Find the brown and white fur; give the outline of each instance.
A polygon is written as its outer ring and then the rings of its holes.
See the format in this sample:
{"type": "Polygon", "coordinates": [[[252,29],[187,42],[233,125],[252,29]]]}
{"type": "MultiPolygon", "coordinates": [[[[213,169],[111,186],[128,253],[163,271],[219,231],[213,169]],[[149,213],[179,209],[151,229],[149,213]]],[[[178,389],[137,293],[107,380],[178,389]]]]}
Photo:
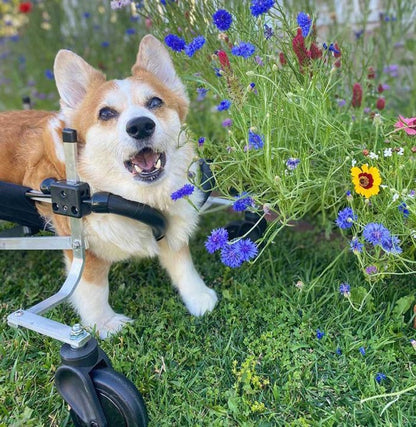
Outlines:
{"type": "MultiPolygon", "coordinates": [[[[181,130],[189,104],[185,89],[178,77],[166,48],[154,36],[147,35],[141,41],[131,77],[121,80],[106,81],[105,76],[74,53],[66,50],[59,51],[55,60],[54,71],[57,88],[61,99],[61,110],[57,113],[38,111],[14,111],[0,114],[0,145],[2,156],[0,164],[0,180],[24,185],[37,189],[45,178],[65,179],[63,146],[61,140],[62,128],[67,127],[76,129],[78,134],[78,172],[81,180],[89,184],[92,192],[107,191],[131,200],[147,204],[162,211],[168,222],[167,234],[159,243],[154,239],[150,228],[134,220],[111,214],[92,214],[84,218],[84,230],[88,245],[85,268],[80,282],[71,300],[85,326],[98,329],[101,338],[118,331],[129,318],[113,311],[108,302],[109,291],[108,274],[111,263],[133,257],[158,257],[191,314],[198,316],[213,309],[217,301],[216,293],[206,286],[194,267],[188,245],[189,237],[196,227],[198,219],[197,211],[185,200],[172,201],[170,195],[187,183],[188,168],[195,155],[193,147],[181,130]],[[154,180],[142,180],[134,166],[152,163],[153,171],[157,153],[164,153],[163,166],[154,180]],[[133,135],[130,124],[136,120],[154,123],[154,128],[145,130],[145,134],[133,135]],[[135,157],[144,147],[148,147],[149,156],[135,157]]],[[[52,214],[49,204],[38,203],[37,208],[43,216],[52,222],[58,235],[70,235],[68,218],[52,214]]],[[[66,263],[70,264],[72,254],[66,253],[66,263]]],[[[198,203],[198,193],[193,202],[198,203]]]]}

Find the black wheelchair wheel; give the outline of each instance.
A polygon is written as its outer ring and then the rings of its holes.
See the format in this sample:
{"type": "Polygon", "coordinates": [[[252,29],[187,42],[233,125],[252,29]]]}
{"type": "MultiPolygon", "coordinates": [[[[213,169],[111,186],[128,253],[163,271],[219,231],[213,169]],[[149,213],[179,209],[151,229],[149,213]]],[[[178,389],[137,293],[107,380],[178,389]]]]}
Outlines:
{"type": "MultiPolygon", "coordinates": [[[[148,424],[148,418],[145,404],[141,395],[133,383],[124,376],[110,368],[101,368],[92,371],[91,377],[105,416],[106,418],[108,427],[146,427],[148,424]]],[[[72,409],[71,416],[75,427],[87,427],[72,409]]]]}

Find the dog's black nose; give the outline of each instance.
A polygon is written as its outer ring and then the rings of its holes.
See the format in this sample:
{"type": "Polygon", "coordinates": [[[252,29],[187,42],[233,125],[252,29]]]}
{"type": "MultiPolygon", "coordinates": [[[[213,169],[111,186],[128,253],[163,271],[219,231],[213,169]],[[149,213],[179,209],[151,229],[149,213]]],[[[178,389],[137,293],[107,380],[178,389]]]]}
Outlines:
{"type": "Polygon", "coordinates": [[[142,116],[144,117],[140,117],[134,118],[128,121],[126,127],[126,132],[132,137],[138,140],[147,138],[151,136],[154,132],[155,126],[155,122],[148,117],[142,116]]]}

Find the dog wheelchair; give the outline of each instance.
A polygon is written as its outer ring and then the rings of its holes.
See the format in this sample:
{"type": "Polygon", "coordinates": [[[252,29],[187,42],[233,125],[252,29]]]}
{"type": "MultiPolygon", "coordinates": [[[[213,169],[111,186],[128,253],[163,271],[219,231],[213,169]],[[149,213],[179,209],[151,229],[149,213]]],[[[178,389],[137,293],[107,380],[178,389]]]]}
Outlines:
{"type": "MultiPolygon", "coordinates": [[[[146,205],[130,201],[109,193],[96,193],[91,195],[88,184],[79,181],[76,173],[77,141],[76,130],[64,128],[63,135],[67,179],[63,181],[48,179],[41,184],[41,191],[35,191],[29,188],[4,182],[0,182],[0,219],[20,224],[15,229],[5,230],[0,236],[0,249],[11,250],[71,250],[73,256],[66,280],[58,292],[45,300],[25,310],[20,309],[9,315],[7,321],[10,326],[27,328],[63,342],[60,353],[62,362],[55,373],[55,384],[57,390],[70,407],[70,413],[75,426],[94,426],[141,427],[148,425],[148,418],[143,398],[133,383],[124,376],[113,369],[109,359],[92,336],[77,323],[71,327],[42,316],[45,313],[68,299],[74,291],[80,280],[85,261],[85,252],[88,246],[83,234],[82,217],[92,212],[119,214],[143,222],[151,227],[154,237],[158,240],[163,238],[166,228],[166,220],[160,212],[146,205]],[[49,236],[31,237],[33,233],[47,228],[36,210],[34,201],[51,202],[53,213],[70,217],[71,236],[49,236]]],[[[201,173],[207,173],[206,165],[201,165],[201,173]]]]}
{"type": "MultiPolygon", "coordinates": [[[[150,226],[156,240],[163,239],[167,225],[166,219],[159,211],[146,205],[124,199],[119,196],[103,192],[91,194],[88,184],[79,181],[76,170],[77,148],[77,135],[74,129],[64,129],[63,136],[65,158],[66,180],[57,181],[52,178],[47,179],[40,185],[41,191],[36,191],[30,188],[0,181],[0,219],[18,224],[15,228],[0,232],[0,250],[72,250],[72,262],[65,280],[59,291],[45,300],[27,309],[20,309],[10,314],[7,319],[9,326],[26,328],[63,342],[60,353],[62,363],[55,373],[55,387],[69,406],[71,419],[76,427],[92,426],[137,427],[148,426],[148,416],[143,398],[133,383],[120,373],[114,370],[108,357],[99,346],[95,338],[79,324],[68,326],[43,316],[47,311],[68,300],[77,287],[82,275],[88,243],[83,234],[82,218],[91,213],[110,213],[129,217],[150,226]],[[32,236],[40,230],[50,230],[36,210],[34,201],[51,203],[53,213],[69,217],[71,236],[32,236]]],[[[233,221],[226,227],[232,239],[249,233],[253,240],[261,236],[265,228],[265,221],[253,212],[246,212],[243,220],[233,221]]],[[[202,205],[206,203],[204,210],[214,204],[230,205],[227,200],[210,195],[215,183],[209,164],[201,158],[199,162],[201,186],[204,195],[202,205]]]]}

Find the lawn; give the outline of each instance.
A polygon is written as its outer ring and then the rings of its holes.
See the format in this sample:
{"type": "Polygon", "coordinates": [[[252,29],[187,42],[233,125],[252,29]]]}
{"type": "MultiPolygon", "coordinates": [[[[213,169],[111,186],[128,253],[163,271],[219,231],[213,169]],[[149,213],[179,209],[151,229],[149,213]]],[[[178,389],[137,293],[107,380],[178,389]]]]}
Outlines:
{"type": "MultiPolygon", "coordinates": [[[[411,311],[401,298],[413,292],[411,279],[392,280],[383,287],[375,287],[363,304],[361,311],[357,311],[339,291],[340,282],[347,280],[351,285],[351,301],[358,307],[366,288],[349,252],[342,255],[336,267],[325,270],[345,243],[335,233],[329,236],[317,227],[301,226],[286,229],[255,264],[232,271],[207,253],[202,245],[212,227],[224,225],[228,217],[209,214],[202,218],[201,228],[192,245],[197,267],[207,281],[220,295],[219,305],[212,313],[201,318],[190,317],[156,261],[116,263],[111,270],[111,298],[113,307],[136,320],[118,335],[100,343],[116,368],[135,383],[145,398],[152,426],[166,426],[377,425],[416,425],[414,391],[400,393],[414,385],[415,351],[410,342],[414,334],[411,311]],[[366,398],[390,393],[397,394],[362,402],[366,398]]],[[[62,279],[62,257],[58,252],[2,252],[0,263],[3,280],[0,292],[2,326],[0,334],[0,426],[71,426],[66,406],[56,391],[53,382],[54,373],[59,363],[59,343],[31,332],[11,329],[5,322],[7,314],[20,307],[27,307],[54,292],[62,279]]],[[[69,306],[54,309],[53,318],[71,324],[77,320],[69,306]]]]}

